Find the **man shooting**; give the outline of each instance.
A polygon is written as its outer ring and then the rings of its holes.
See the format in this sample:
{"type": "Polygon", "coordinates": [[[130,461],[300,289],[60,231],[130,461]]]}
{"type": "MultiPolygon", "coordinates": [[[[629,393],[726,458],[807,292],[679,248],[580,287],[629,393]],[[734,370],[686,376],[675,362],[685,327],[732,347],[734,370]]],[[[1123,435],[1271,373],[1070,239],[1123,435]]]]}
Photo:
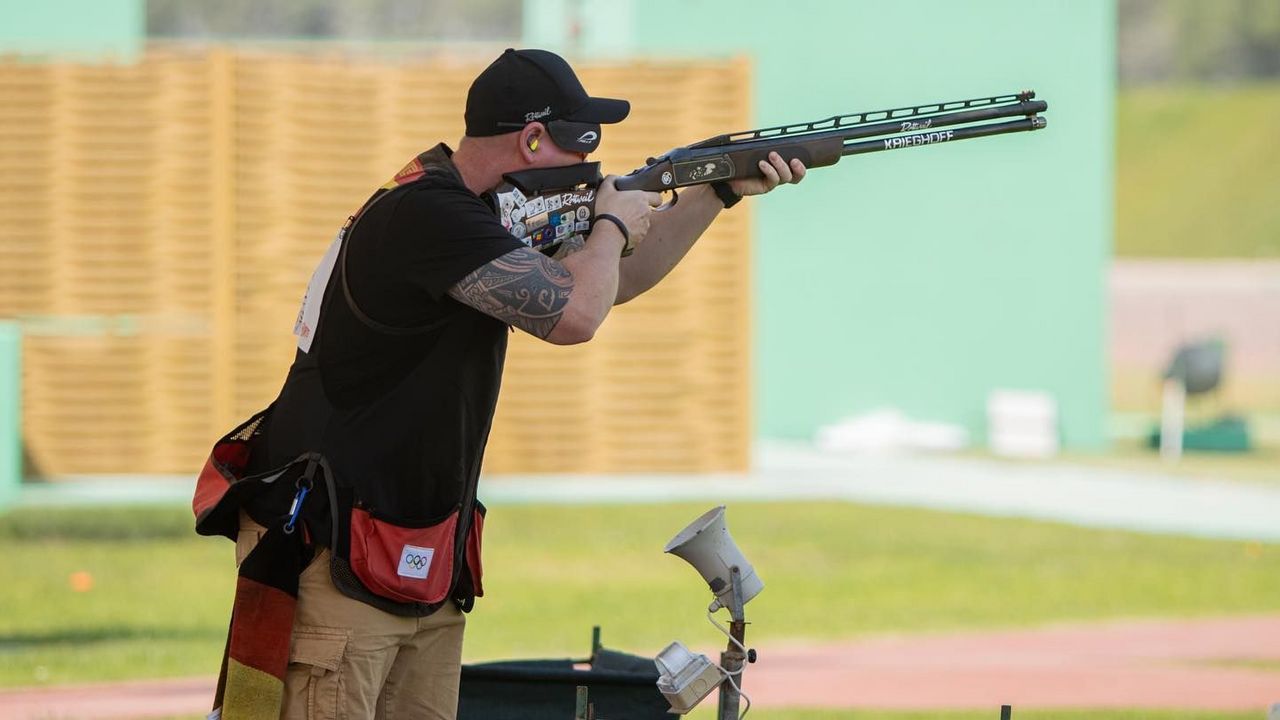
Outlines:
{"type": "MultiPolygon", "coordinates": [[[[244,478],[269,478],[271,488],[239,493],[237,556],[243,562],[224,680],[217,703],[225,716],[453,718],[456,714],[464,615],[482,592],[479,552],[484,510],[475,498],[482,458],[495,408],[510,327],[557,345],[590,341],[613,307],[648,291],[676,266],[721,210],[742,196],[761,194],[804,178],[805,165],[773,155],[760,163],[760,176],[686,189],[675,206],[657,213],[658,193],[617,190],[607,177],[596,194],[595,220],[583,242],[563,243],[551,258],[516,239],[497,216],[492,192],[508,173],[581,164],[600,144],[603,125],[624,121],[630,106],[623,100],[590,97],[564,59],[542,50],[507,50],[475,79],[466,101],[466,134],[455,152],[442,143],[418,156],[349,220],[313,276],[295,328],[299,350],[274,405],[223,440],[248,442],[252,453],[230,485],[244,478]],[[258,584],[289,595],[294,586],[282,560],[298,547],[296,607],[272,621],[248,597],[258,584]],[[269,649],[268,635],[285,636],[280,624],[291,617],[288,636],[269,649]],[[238,623],[253,624],[254,632],[237,631],[238,623]]],[[[198,487],[196,509],[204,522],[203,506],[198,487]]]]}

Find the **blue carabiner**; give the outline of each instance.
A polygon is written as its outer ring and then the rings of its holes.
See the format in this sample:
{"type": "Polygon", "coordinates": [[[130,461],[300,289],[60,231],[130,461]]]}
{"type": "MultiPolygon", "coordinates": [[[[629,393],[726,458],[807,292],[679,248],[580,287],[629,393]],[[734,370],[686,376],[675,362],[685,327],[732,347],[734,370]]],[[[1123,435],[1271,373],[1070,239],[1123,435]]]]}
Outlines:
{"type": "Polygon", "coordinates": [[[310,489],[310,485],[304,485],[299,487],[298,491],[293,500],[289,512],[289,517],[283,528],[286,534],[291,534],[294,532],[297,519],[299,515],[304,501],[310,489]]]}

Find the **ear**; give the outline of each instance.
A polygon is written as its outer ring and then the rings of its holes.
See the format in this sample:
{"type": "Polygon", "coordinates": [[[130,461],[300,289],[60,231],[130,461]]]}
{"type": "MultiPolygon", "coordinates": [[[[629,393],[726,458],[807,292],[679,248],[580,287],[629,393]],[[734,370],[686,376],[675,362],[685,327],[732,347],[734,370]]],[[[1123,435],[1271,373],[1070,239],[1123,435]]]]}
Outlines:
{"type": "Polygon", "coordinates": [[[532,164],[535,160],[539,148],[543,147],[546,143],[547,134],[543,125],[537,122],[531,122],[518,135],[518,149],[526,164],[532,164]]]}

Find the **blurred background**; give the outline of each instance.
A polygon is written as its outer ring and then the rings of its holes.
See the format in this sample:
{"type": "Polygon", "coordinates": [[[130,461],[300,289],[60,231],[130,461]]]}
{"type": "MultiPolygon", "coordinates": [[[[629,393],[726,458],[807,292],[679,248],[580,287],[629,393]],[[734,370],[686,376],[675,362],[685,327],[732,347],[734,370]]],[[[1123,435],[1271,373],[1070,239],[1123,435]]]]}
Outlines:
{"type": "MultiPolygon", "coordinates": [[[[274,398],[293,355],[292,323],[308,277],[339,226],[375,188],[422,148],[459,139],[468,83],[504,47],[547,47],[568,56],[592,94],[630,99],[632,117],[606,132],[599,157],[608,172],[625,173],[664,150],[727,131],[1032,89],[1049,104],[1046,131],[846,159],[792,187],[726,212],[672,276],[648,296],[617,309],[592,344],[565,349],[514,336],[486,466],[493,505],[511,504],[509,530],[495,520],[487,569],[517,563],[518,528],[574,528],[562,504],[632,502],[652,515],[618,546],[655,547],[701,509],[655,510],[663,500],[783,497],[777,518],[826,516],[800,501],[819,497],[997,516],[1023,516],[1111,530],[1051,542],[1124,563],[1132,531],[1203,537],[1206,574],[1246,557],[1229,590],[1201,598],[1182,575],[1196,564],[1177,552],[1133,548],[1171,575],[1093,606],[1062,598],[1079,574],[1062,568],[1037,597],[984,617],[992,599],[976,588],[955,614],[916,624],[937,597],[938,567],[911,576],[920,605],[880,622],[863,617],[831,633],[1022,624],[1064,619],[1250,611],[1268,607],[1260,562],[1274,558],[1273,536],[1233,514],[1237,507],[1274,508],[1274,497],[1156,519],[1142,514],[1144,483],[1280,490],[1280,4],[1272,0],[989,0],[913,2],[910,11],[874,2],[658,0],[50,0],[0,5],[0,534],[17,544],[11,572],[48,576],[8,598],[7,634],[0,635],[0,683],[11,685],[200,673],[216,656],[230,577],[192,575],[176,588],[216,586],[202,620],[161,629],[133,616],[89,613],[71,635],[35,607],[64,590],[79,548],[139,537],[191,554],[185,517],[174,519],[213,440],[274,398]],[[57,654],[86,643],[135,659],[137,672],[103,672],[104,663],[57,654]],[[1102,500],[1081,494],[1077,480],[1126,488],[1102,500]],[[1027,497],[1004,502],[985,480],[1017,484],[1027,497]],[[1103,517],[1106,504],[1128,506],[1134,517],[1103,517]]],[[[577,642],[559,634],[519,643],[508,630],[531,619],[492,592],[492,625],[476,624],[477,656],[569,651],[577,642]]],[[[610,558],[572,559],[582,543],[564,536],[563,545],[534,550],[548,567],[589,567],[610,558]]],[[[627,617],[622,641],[649,653],[666,630],[627,617]]],[[[846,557],[848,519],[831,518],[831,538],[796,543],[846,557]]],[[[581,526],[582,538],[626,525],[611,509],[581,526]]],[[[672,567],[670,592],[698,598],[697,580],[672,567]]],[[[974,532],[995,546],[1011,527],[988,518],[974,532]]],[[[810,637],[827,632],[778,620],[776,637],[810,637]]],[[[771,519],[756,506],[748,535],[764,545],[771,519]]],[[[853,565],[833,573],[863,580],[880,571],[853,565]]],[[[1095,572],[1133,576],[1129,565],[1095,572]]]]}
{"type": "Polygon", "coordinates": [[[493,472],[746,471],[761,441],[987,450],[1000,427],[1040,425],[1035,454],[1100,454],[1142,462],[1164,400],[1162,377],[1180,346],[1220,342],[1218,382],[1186,398],[1188,442],[1275,459],[1276,412],[1280,405],[1280,323],[1276,323],[1280,215],[1270,119],[1280,22],[1274,2],[1129,1],[1069,9],[1050,4],[924,5],[938,22],[887,36],[853,4],[837,9],[818,3],[761,23],[764,6],[696,1],[678,4],[588,1],[187,3],[110,0],[10,5],[0,32],[3,160],[0,310],[6,320],[4,422],[4,483],[87,474],[185,474],[198,466],[211,439],[272,399],[291,357],[289,332],[299,293],[330,233],[389,171],[424,146],[461,136],[460,109],[469,80],[502,46],[544,45],[574,58],[593,92],[629,97],[636,110],[600,153],[607,170],[622,174],[662,150],[723,131],[1031,88],[1050,102],[1051,132],[845,162],[804,187],[726,216],[668,284],[616,317],[597,344],[567,351],[517,342],[488,465],[493,472]]]}

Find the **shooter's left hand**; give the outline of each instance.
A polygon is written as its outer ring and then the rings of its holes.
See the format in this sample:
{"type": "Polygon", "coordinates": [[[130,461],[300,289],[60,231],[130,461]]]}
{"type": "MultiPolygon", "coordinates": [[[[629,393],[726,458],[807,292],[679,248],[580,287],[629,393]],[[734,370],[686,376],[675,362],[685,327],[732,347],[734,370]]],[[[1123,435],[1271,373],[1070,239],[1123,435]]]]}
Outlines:
{"type": "Polygon", "coordinates": [[[729,185],[734,192],[742,196],[760,195],[771,191],[781,184],[798,183],[805,177],[806,169],[803,163],[797,159],[793,159],[788,166],[777,152],[771,152],[768,157],[768,161],[759,161],[759,168],[764,177],[756,178],[744,178],[730,181],[729,185]]]}

